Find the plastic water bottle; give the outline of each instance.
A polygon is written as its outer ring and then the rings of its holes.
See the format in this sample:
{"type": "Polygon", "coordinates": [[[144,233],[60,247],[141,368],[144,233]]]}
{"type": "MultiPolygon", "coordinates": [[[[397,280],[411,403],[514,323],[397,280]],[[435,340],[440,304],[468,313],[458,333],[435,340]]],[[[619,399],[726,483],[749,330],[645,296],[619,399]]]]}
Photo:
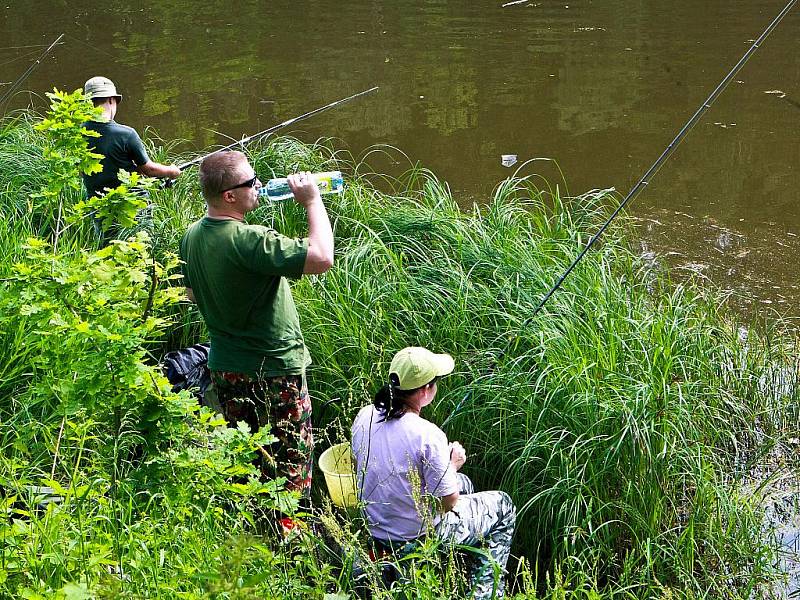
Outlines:
{"type": "MultiPolygon", "coordinates": [[[[274,201],[280,201],[294,198],[286,178],[276,178],[268,181],[259,189],[259,198],[274,201]]],[[[344,187],[342,175],[340,171],[332,171],[312,174],[321,194],[341,193],[344,187]]]]}

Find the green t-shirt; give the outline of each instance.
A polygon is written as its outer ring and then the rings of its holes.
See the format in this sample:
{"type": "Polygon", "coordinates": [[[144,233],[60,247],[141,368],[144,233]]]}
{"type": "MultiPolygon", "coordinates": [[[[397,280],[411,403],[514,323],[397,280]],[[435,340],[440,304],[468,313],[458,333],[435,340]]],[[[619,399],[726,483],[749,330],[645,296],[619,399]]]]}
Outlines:
{"type": "Polygon", "coordinates": [[[186,287],[191,288],[210,334],[209,368],[213,370],[238,372],[253,375],[274,376],[302,373],[311,361],[300,329],[298,316],[287,279],[301,277],[308,249],[308,240],[288,238],[271,229],[258,225],[248,225],[236,220],[213,219],[205,217],[190,226],[179,245],[186,287]]]}
{"type": "Polygon", "coordinates": [[[134,129],[111,120],[106,122],[90,121],[83,124],[86,129],[101,133],[100,137],[87,137],[88,143],[91,150],[100,154],[104,157],[101,161],[103,171],[90,175],[83,175],[84,182],[88,197],[102,194],[105,188],[114,188],[120,185],[118,174],[119,170],[123,169],[129,172],[135,172],[137,168],[149,162],[149,158],[140,137],[134,129]]]}

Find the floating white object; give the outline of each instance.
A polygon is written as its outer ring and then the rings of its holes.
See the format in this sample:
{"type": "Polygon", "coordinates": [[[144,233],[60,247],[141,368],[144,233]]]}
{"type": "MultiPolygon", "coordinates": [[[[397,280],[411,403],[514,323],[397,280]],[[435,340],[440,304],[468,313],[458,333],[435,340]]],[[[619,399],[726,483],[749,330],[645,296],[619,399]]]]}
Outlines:
{"type": "Polygon", "coordinates": [[[517,161],[517,155],[501,155],[501,162],[504,167],[510,167],[514,165],[517,161]]]}

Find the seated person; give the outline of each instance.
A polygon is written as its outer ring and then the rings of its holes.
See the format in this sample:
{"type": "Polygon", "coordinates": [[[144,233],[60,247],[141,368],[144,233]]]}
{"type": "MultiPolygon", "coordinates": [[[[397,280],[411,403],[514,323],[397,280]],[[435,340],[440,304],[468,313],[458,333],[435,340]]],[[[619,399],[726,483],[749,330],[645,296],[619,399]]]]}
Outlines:
{"type": "Polygon", "coordinates": [[[475,599],[500,598],[504,596],[503,576],[495,589],[493,561],[504,573],[510,550],[516,515],[515,508],[507,493],[500,491],[474,492],[472,482],[459,471],[467,459],[463,447],[457,442],[449,443],[443,431],[420,416],[421,410],[432,402],[437,392],[437,379],[452,372],[454,359],[448,354],[435,354],[424,348],[408,347],[397,353],[391,363],[388,382],[376,394],[373,405],[361,409],[352,425],[352,444],[360,496],[371,535],[379,547],[398,548],[425,535],[435,535],[449,544],[483,547],[489,554],[477,553],[470,573],[475,599]]]}

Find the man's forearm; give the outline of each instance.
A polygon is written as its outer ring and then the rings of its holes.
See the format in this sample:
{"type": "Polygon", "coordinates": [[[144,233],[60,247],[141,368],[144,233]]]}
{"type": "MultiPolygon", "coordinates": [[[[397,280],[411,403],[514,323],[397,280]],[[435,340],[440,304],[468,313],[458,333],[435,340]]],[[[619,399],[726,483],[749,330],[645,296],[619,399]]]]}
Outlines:
{"type": "Polygon", "coordinates": [[[323,273],[332,266],[334,258],[334,244],[332,228],[324,205],[321,198],[310,203],[306,206],[309,229],[308,239],[309,243],[308,253],[303,271],[310,274],[323,273]]]}
{"type": "Polygon", "coordinates": [[[176,179],[181,173],[179,168],[175,166],[164,165],[153,161],[149,161],[138,168],[139,172],[149,177],[164,178],[176,179]]]}

